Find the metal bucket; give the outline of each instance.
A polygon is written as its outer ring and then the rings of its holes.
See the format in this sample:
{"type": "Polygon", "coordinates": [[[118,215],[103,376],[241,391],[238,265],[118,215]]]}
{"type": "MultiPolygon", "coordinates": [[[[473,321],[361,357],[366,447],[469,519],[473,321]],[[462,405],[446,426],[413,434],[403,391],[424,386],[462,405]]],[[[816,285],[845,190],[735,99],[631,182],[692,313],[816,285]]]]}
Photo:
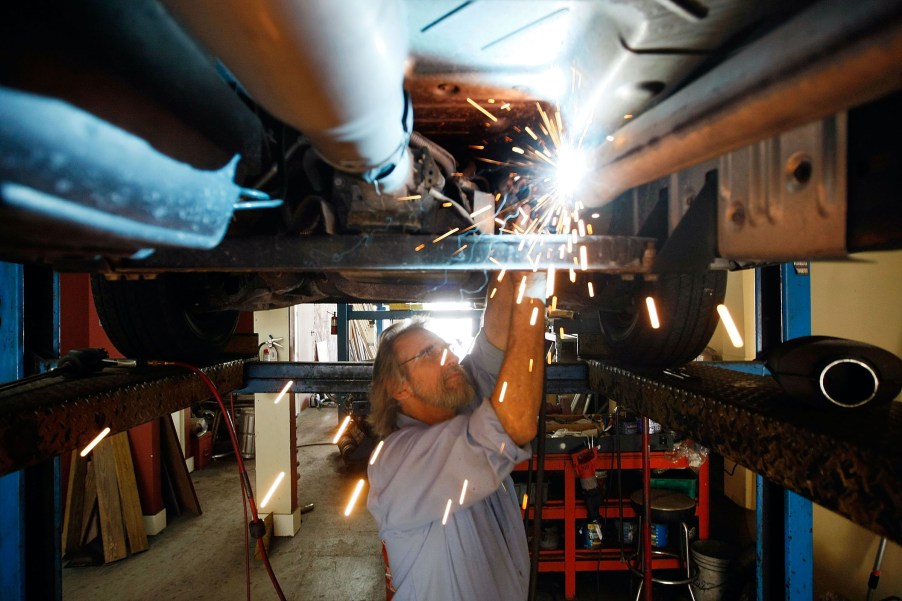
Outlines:
{"type": "Polygon", "coordinates": [[[696,569],[695,575],[690,585],[696,601],[723,601],[729,584],[729,572],[736,551],[730,544],[715,540],[693,541],[690,552],[692,563],[696,569]]]}

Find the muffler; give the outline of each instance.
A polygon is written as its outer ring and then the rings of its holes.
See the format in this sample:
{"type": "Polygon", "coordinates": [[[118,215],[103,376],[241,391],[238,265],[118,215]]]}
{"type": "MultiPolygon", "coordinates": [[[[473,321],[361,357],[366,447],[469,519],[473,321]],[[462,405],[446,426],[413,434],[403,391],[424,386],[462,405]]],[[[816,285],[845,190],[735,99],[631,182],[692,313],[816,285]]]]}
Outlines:
{"type": "Polygon", "coordinates": [[[828,336],[806,336],[787,341],[767,353],[765,364],[781,387],[792,397],[813,406],[851,409],[890,401],[896,397],[902,389],[902,359],[883,349],[866,343],[828,336]]]}

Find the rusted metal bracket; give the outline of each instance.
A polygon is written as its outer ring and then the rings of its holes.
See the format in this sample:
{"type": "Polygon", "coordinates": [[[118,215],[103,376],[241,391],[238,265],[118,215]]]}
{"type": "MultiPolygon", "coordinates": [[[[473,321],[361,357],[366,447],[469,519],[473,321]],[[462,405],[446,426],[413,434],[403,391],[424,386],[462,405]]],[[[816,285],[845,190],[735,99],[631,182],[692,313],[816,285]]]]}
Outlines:
{"type": "Polygon", "coordinates": [[[617,401],[623,408],[648,417],[739,463],[788,489],[792,490],[880,535],[902,543],[902,425],[902,404],[892,403],[851,412],[818,411],[791,401],[772,378],[741,373],[709,365],[692,363],[678,370],[632,370],[593,361],[589,363],[590,388],[617,401]]]}
{"type": "MultiPolygon", "coordinates": [[[[48,458],[82,447],[106,427],[117,433],[212,397],[212,393],[198,377],[182,368],[165,366],[161,367],[109,368],[94,376],[76,379],[53,377],[3,388],[0,392],[0,475],[35,464],[48,458]]],[[[238,389],[243,385],[243,361],[238,360],[202,368],[222,392],[238,389]]]]}

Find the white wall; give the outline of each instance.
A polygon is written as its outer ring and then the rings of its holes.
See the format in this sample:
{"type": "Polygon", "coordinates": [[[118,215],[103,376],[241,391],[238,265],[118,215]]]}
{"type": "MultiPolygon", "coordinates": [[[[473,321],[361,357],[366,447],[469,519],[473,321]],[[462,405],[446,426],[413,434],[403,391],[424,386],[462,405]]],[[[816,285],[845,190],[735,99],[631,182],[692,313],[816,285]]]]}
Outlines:
{"type": "MultiPolygon", "coordinates": [[[[902,356],[902,311],[899,306],[902,295],[902,251],[855,255],[853,263],[813,263],[812,268],[812,334],[837,336],[874,344],[902,356]]],[[[836,514],[814,505],[814,561],[816,598],[828,591],[836,591],[851,599],[864,599],[869,574],[872,567],[879,540],[877,536],[836,514]]],[[[875,599],[882,599],[891,595],[902,595],[902,546],[888,543],[880,583],[875,599]]]]}

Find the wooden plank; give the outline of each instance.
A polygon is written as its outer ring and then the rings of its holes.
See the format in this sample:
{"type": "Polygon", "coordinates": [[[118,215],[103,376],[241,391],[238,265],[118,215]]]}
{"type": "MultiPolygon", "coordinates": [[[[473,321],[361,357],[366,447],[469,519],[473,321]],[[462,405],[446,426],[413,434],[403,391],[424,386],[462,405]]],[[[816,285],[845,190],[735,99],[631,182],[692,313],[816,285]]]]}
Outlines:
{"type": "Polygon", "coordinates": [[[84,526],[85,483],[87,472],[87,461],[79,455],[78,451],[72,451],[67,487],[61,543],[63,556],[80,548],[81,537],[84,526]]]}
{"type": "Polygon", "coordinates": [[[202,512],[179,442],[172,419],[168,416],[163,416],[161,420],[161,448],[163,456],[163,461],[168,471],[176,497],[182,509],[198,515],[202,512]]]}
{"type": "Polygon", "coordinates": [[[98,501],[96,487],[96,480],[94,470],[94,461],[88,461],[86,466],[85,489],[85,497],[82,521],[83,525],[81,530],[79,543],[77,548],[83,547],[94,538],[99,535],[99,525],[97,513],[97,505],[98,501]]]}
{"type": "Polygon", "coordinates": [[[141,507],[127,433],[123,432],[111,437],[110,441],[113,446],[119,494],[122,510],[122,514],[131,553],[136,553],[148,550],[148,542],[143,521],[143,515],[141,507]]]}
{"type": "Polygon", "coordinates": [[[96,488],[98,497],[98,505],[105,564],[127,557],[127,547],[116,473],[116,461],[112,443],[107,439],[98,444],[93,451],[93,460],[95,467],[96,488]]]}

